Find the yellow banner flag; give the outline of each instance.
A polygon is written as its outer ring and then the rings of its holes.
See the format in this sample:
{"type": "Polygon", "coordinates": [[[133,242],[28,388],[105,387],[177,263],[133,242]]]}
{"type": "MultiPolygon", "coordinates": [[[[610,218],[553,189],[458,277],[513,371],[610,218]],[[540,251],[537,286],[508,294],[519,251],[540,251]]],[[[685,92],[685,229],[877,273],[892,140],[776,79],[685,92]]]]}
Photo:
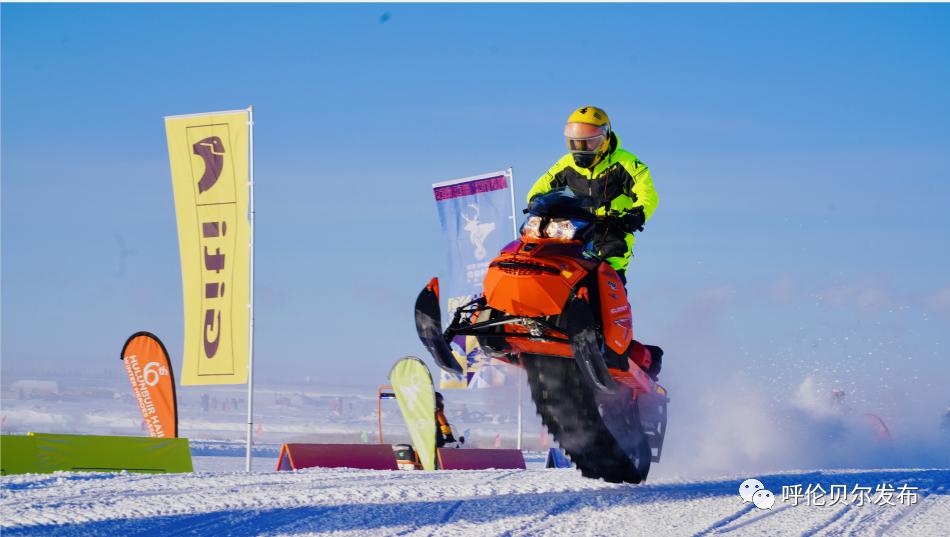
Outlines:
{"type": "Polygon", "coordinates": [[[409,432],[410,438],[424,470],[435,470],[436,453],[435,393],[431,376],[427,367],[421,360],[415,357],[406,357],[398,361],[393,367],[389,376],[390,382],[394,390],[398,404],[409,432]]]}
{"type": "Polygon", "coordinates": [[[249,351],[249,300],[250,228],[248,213],[250,110],[166,117],[165,122],[179,234],[185,321],[183,362],[181,377],[181,385],[242,384],[247,383],[249,351]]]}

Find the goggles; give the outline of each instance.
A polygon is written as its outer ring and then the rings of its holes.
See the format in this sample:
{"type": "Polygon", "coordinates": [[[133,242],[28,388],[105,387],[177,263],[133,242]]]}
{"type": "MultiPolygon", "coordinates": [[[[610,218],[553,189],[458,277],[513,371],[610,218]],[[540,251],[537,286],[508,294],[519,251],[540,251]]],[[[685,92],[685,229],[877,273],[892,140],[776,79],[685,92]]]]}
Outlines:
{"type": "Polygon", "coordinates": [[[607,138],[608,132],[606,126],[597,126],[584,123],[568,123],[565,127],[564,131],[565,141],[570,152],[595,152],[603,145],[607,138]]]}

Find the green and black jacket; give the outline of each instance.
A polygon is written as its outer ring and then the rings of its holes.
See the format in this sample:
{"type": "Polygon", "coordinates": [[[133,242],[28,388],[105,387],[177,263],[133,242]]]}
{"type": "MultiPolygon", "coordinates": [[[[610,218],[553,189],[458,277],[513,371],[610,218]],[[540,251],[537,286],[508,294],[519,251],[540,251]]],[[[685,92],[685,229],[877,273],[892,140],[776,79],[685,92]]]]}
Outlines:
{"type": "MultiPolygon", "coordinates": [[[[566,186],[579,195],[590,196],[599,201],[597,215],[605,215],[607,207],[622,214],[635,207],[642,207],[646,219],[650,218],[658,203],[658,197],[653,185],[649,168],[634,155],[620,147],[620,141],[616,134],[612,134],[609,153],[591,170],[577,167],[570,153],[566,154],[538,179],[528,194],[528,201],[538,195],[566,186]]],[[[635,239],[633,234],[608,226],[598,225],[594,246],[613,268],[619,271],[626,271],[635,239]]]]}

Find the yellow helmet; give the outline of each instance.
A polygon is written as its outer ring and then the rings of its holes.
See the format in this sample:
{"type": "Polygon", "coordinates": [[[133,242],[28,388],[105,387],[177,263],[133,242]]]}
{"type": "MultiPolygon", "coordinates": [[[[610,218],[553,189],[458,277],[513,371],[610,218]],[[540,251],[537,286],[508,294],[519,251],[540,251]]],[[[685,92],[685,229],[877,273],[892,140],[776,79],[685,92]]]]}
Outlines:
{"type": "Polygon", "coordinates": [[[611,130],[609,118],[604,110],[591,106],[584,106],[574,111],[569,117],[564,130],[565,140],[569,151],[572,155],[576,164],[583,168],[589,168],[594,166],[606,152],[610,144],[611,130]]]}
{"type": "Polygon", "coordinates": [[[585,106],[575,110],[568,118],[567,123],[581,123],[601,127],[605,127],[610,131],[610,123],[609,118],[606,112],[599,108],[591,106],[585,106]]]}

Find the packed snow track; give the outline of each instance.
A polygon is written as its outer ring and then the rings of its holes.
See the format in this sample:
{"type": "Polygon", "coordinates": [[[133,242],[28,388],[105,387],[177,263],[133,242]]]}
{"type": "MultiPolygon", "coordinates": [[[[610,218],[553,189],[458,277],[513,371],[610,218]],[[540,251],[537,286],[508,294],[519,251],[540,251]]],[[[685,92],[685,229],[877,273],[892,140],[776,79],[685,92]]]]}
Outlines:
{"type": "Polygon", "coordinates": [[[340,469],[313,469],[296,472],[248,474],[229,472],[159,475],[70,473],[4,476],[2,480],[2,535],[272,535],[507,535],[833,535],[950,536],[950,470],[901,470],[794,472],[752,476],[733,476],[703,480],[655,479],[640,485],[619,485],[584,478],[575,470],[388,472],[340,469]],[[834,485],[874,487],[884,485],[916,487],[916,503],[891,505],[844,503],[835,506],[793,505],[782,500],[782,485],[821,485],[826,492],[834,485]],[[756,477],[777,496],[773,509],[765,511],[739,499],[738,486],[746,477],[756,477]]]}

